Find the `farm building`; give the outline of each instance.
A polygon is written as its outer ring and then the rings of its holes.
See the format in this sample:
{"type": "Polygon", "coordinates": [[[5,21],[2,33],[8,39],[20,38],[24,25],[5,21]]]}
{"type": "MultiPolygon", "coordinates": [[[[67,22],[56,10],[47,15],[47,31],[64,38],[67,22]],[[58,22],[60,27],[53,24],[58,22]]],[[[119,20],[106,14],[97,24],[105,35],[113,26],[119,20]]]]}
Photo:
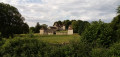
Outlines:
{"type": "Polygon", "coordinates": [[[73,31],[72,26],[69,26],[69,28],[67,32],[57,32],[60,31],[65,31],[65,26],[61,26],[56,25],[52,26],[51,26],[46,29],[45,28],[41,28],[40,31],[40,35],[55,35],[53,34],[58,35],[72,35],[73,33],[73,31]]]}
{"type": "Polygon", "coordinates": [[[73,31],[72,26],[69,26],[68,31],[68,35],[72,35],[73,33],[73,31]]]}

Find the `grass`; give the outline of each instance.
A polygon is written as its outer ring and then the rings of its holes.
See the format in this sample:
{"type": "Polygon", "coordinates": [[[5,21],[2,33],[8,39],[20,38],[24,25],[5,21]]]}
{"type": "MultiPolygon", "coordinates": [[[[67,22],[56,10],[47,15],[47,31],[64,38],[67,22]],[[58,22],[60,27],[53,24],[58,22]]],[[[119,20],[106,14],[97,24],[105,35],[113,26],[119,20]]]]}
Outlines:
{"type": "MultiPolygon", "coordinates": [[[[65,43],[69,43],[69,41],[76,41],[80,40],[80,36],[78,34],[70,35],[44,35],[34,34],[34,37],[33,38],[44,41],[45,42],[56,44],[60,43],[59,44],[65,43]]],[[[16,35],[16,37],[23,37],[21,38],[29,37],[25,34],[19,34],[21,35],[16,35]]]]}

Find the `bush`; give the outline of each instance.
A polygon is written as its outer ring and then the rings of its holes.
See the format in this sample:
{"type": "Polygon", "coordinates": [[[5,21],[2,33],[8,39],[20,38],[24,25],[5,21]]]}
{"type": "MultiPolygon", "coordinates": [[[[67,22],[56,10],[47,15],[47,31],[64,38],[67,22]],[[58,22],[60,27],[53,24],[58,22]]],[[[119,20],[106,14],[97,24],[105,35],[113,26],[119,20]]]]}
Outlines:
{"type": "Polygon", "coordinates": [[[111,43],[115,42],[115,40],[117,39],[113,38],[113,31],[111,27],[110,28],[109,24],[104,23],[101,21],[97,21],[99,22],[94,22],[90,25],[92,26],[90,26],[86,29],[82,35],[82,41],[85,41],[92,44],[94,46],[101,46],[108,47],[111,43]]]}
{"type": "Polygon", "coordinates": [[[57,45],[49,44],[48,44],[44,42],[38,40],[34,38],[15,38],[11,39],[4,39],[1,41],[0,42],[0,56],[3,57],[88,57],[90,56],[91,46],[88,44],[86,44],[82,42],[72,42],[69,44],[64,44],[66,45],[60,44],[55,44],[57,45]]]}
{"type": "Polygon", "coordinates": [[[0,49],[0,53],[1,57],[7,57],[5,56],[9,57],[7,56],[12,57],[40,57],[41,55],[41,57],[45,56],[46,52],[45,54],[46,50],[48,50],[50,49],[46,47],[49,46],[47,44],[42,42],[35,39],[23,38],[25,39],[21,38],[15,38],[13,39],[9,39],[2,45],[0,49]]]}
{"type": "Polygon", "coordinates": [[[115,44],[111,46],[109,50],[109,55],[116,57],[119,57],[120,55],[120,42],[116,43],[113,43],[115,44]]]}
{"type": "Polygon", "coordinates": [[[91,45],[88,43],[83,42],[79,41],[80,42],[72,42],[71,41],[70,46],[72,50],[73,57],[90,57],[90,52],[92,49],[91,45]]]}
{"type": "Polygon", "coordinates": [[[108,50],[105,48],[93,48],[91,52],[91,57],[112,57],[108,54],[108,50]]]}
{"type": "Polygon", "coordinates": [[[34,37],[34,32],[31,30],[29,30],[28,38],[29,36],[30,38],[34,37]]]}
{"type": "Polygon", "coordinates": [[[88,44],[86,44],[82,42],[71,42],[70,44],[62,46],[57,47],[52,49],[51,54],[50,52],[50,57],[89,57],[90,56],[91,46],[88,44]]]}

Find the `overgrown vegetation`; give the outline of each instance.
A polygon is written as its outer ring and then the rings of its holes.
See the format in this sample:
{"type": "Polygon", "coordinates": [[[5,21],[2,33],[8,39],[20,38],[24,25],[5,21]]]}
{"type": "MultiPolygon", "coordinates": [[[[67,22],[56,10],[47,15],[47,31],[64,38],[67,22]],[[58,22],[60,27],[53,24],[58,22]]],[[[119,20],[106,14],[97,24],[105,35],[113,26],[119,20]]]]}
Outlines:
{"type": "Polygon", "coordinates": [[[1,41],[0,44],[1,44],[0,47],[0,56],[3,57],[72,57],[70,56],[74,57],[89,56],[91,55],[89,53],[91,49],[89,45],[87,44],[82,43],[84,42],[72,42],[69,44],[64,45],[62,44],[56,44],[58,45],[46,43],[36,39],[32,38],[15,38],[13,39],[3,39],[2,43],[1,41]]]}

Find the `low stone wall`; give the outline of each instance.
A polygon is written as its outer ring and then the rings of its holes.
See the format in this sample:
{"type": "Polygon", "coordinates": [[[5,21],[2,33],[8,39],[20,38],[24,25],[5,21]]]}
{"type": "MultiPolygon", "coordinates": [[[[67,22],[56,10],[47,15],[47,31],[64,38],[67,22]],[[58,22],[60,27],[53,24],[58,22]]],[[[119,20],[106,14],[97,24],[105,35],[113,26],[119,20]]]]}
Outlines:
{"type": "Polygon", "coordinates": [[[48,35],[53,35],[53,33],[48,33],[48,35]]]}
{"type": "Polygon", "coordinates": [[[67,35],[69,33],[65,32],[56,32],[56,35],[67,35]]]}

